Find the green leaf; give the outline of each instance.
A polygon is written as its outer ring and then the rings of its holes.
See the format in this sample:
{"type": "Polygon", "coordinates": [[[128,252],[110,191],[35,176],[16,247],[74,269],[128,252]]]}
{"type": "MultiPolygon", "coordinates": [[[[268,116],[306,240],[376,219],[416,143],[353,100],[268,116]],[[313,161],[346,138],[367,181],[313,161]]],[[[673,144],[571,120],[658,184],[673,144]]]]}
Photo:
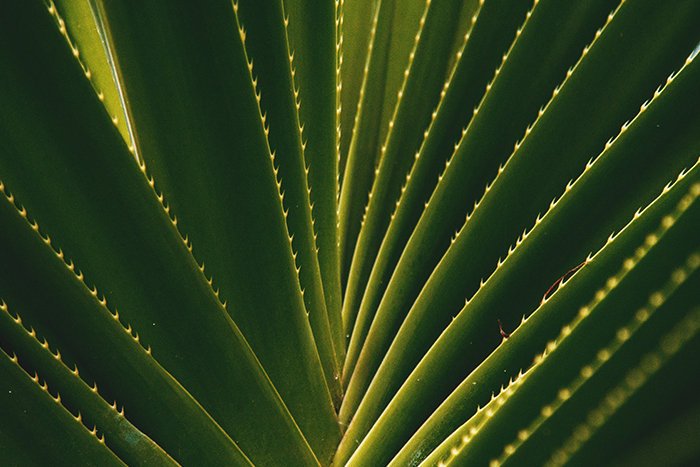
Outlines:
{"type": "Polygon", "coordinates": [[[364,72],[371,35],[372,25],[378,0],[351,1],[347,3],[343,0],[340,2],[339,19],[340,36],[339,41],[341,43],[339,59],[341,81],[340,98],[340,137],[339,180],[343,179],[352,135],[351,130],[354,123],[364,72]]]}
{"type": "Polygon", "coordinates": [[[289,21],[288,29],[290,48],[294,57],[295,80],[299,94],[299,115],[303,131],[305,163],[308,169],[308,184],[311,190],[310,194],[320,269],[322,275],[327,310],[335,348],[342,361],[345,347],[341,321],[341,310],[342,298],[338,242],[338,174],[339,136],[340,132],[338,111],[339,107],[338,96],[339,76],[338,1],[284,0],[284,9],[289,21]]]}
{"type": "Polygon", "coordinates": [[[2,422],[0,426],[0,461],[6,465],[40,466],[49,464],[58,466],[87,465],[124,466],[122,462],[91,432],[58,403],[44,386],[40,385],[38,379],[32,379],[5,352],[0,352],[0,413],[2,422]],[[42,440],[42,449],[36,449],[36,439],[42,440]]]}
{"type": "Polygon", "coordinates": [[[40,236],[37,223],[28,220],[25,207],[19,211],[13,203],[14,196],[3,193],[0,210],[3,226],[0,256],[3,266],[0,278],[0,292],[9,305],[3,305],[2,342],[40,373],[77,413],[84,413],[87,421],[98,426],[101,433],[111,436],[108,445],[117,444],[117,453],[126,463],[133,454],[120,452],[116,433],[123,430],[124,418],[104,401],[91,395],[86,398],[85,393],[97,392],[97,384],[92,389],[77,379],[77,366],[75,374],[54,360],[54,354],[46,355],[49,334],[54,345],[65,350],[110,394],[119,394],[119,402],[138,426],[171,453],[184,465],[191,465],[205,458],[212,465],[234,463],[238,465],[250,465],[233,441],[171,375],[166,372],[151,356],[151,348],[143,348],[138,333],[134,335],[130,324],[126,330],[119,320],[119,314],[107,309],[105,297],[99,298],[97,290],[88,287],[62,252],[57,253],[51,247],[51,240],[40,236]],[[13,324],[6,308],[18,309],[32,328],[31,336],[15,324],[22,322],[19,314],[13,324]],[[34,340],[36,327],[43,336],[44,347],[34,340]],[[192,431],[200,434],[196,442],[191,436],[192,431]]]}
{"type": "MultiPolygon", "coordinates": [[[[580,307],[573,320],[562,328],[559,334],[536,359],[532,368],[485,407],[485,416],[477,426],[469,422],[460,428],[461,440],[448,461],[442,448],[442,458],[445,465],[478,465],[490,462],[494,465],[520,465],[524,462],[546,465],[587,465],[604,460],[595,445],[607,444],[606,452],[632,430],[613,431],[607,424],[614,421],[619,411],[631,406],[637,417],[657,411],[655,404],[638,403],[656,389],[658,393],[681,387],[693,379],[681,377],[672,382],[661,376],[677,373],[682,367],[694,375],[693,356],[699,345],[700,315],[698,308],[688,308],[688,299],[697,288],[700,255],[694,244],[683,241],[697,227],[696,200],[700,190],[696,177],[693,184],[674,210],[664,216],[659,226],[648,234],[641,245],[635,248],[630,236],[623,233],[603,250],[618,248],[629,254],[616,274],[603,283],[590,302],[580,307]],[[636,294],[642,284],[653,291],[650,296],[636,294]],[[523,396],[530,402],[526,406],[519,402],[523,396]],[[576,462],[583,456],[588,456],[587,462],[576,462]],[[590,329],[598,329],[594,337],[590,329]]],[[[434,465],[435,460],[427,459],[424,465],[434,465]]]]}
{"type": "Polygon", "coordinates": [[[632,446],[619,454],[611,464],[616,467],[629,466],[642,466],[647,467],[658,465],[663,462],[672,462],[681,466],[683,462],[690,463],[698,454],[698,449],[694,441],[700,432],[699,422],[700,418],[700,406],[696,403],[689,408],[684,400],[683,407],[670,421],[655,426],[651,434],[634,441],[632,446]]]}
{"type": "MultiPolygon", "coordinates": [[[[640,21],[657,17],[624,3],[585,54],[532,127],[527,127],[526,135],[504,167],[496,169],[497,177],[465,221],[457,215],[478,185],[476,178],[482,163],[494,164],[492,145],[504,143],[500,133],[486,128],[499,128],[496,122],[505,117],[495,109],[504,103],[495,98],[501,76],[507,76],[505,68],[497,76],[477,111],[407,244],[376,313],[348,388],[341,413],[352,414],[362,401],[343,442],[351,446],[363,438],[416,364],[460,309],[466,299],[476,292],[484,277],[488,277],[518,237],[561,191],[598,153],[607,140],[634,113],[663,78],[654,74],[678,62],[681,56],[670,56],[665,48],[652,49],[650,42],[668,40],[675,44],[686,40],[686,53],[700,38],[684,11],[672,9],[678,24],[665,23],[640,28],[640,21]],[[599,111],[611,92],[617,92],[616,109],[609,108],[602,119],[599,111]],[[600,80],[604,70],[614,75],[605,82],[611,89],[602,89],[600,80]],[[647,60],[649,74],[639,74],[640,56],[647,60]],[[632,79],[641,80],[631,87],[632,79]],[[626,41],[619,42],[621,32],[626,41]],[[608,66],[614,59],[616,68],[608,66]]],[[[538,273],[499,284],[509,302],[496,308],[506,325],[520,313],[535,306],[548,286],[602,245],[609,233],[622,227],[635,210],[651,201],[649,186],[660,187],[697,158],[696,123],[681,121],[658,131],[680,131],[667,140],[678,142],[679,146],[651,150],[647,140],[634,142],[644,151],[646,164],[629,173],[629,183],[637,187],[636,196],[615,197],[616,190],[609,180],[590,189],[606,201],[587,201],[588,208],[599,208],[561,221],[559,233],[550,232],[547,237],[550,248],[539,251],[531,264],[538,273]],[[629,205],[612,211],[608,203],[616,199],[629,205]]],[[[684,105],[698,98],[691,84],[674,95],[677,100],[660,110],[670,118],[677,113],[676,105],[684,105]]],[[[488,353],[478,354],[464,369],[474,368],[488,353]]],[[[451,383],[442,386],[446,392],[461,378],[455,374],[451,383]]],[[[620,169],[605,176],[617,179],[620,169]]],[[[632,160],[638,152],[625,153],[632,160]]],[[[649,128],[657,122],[646,121],[649,128]]]]}
{"type": "MultiPolygon", "coordinates": [[[[400,253],[436,183],[438,175],[454,149],[454,144],[471,117],[470,107],[477,105],[492,71],[511,42],[530,2],[508,2],[490,2],[479,8],[472,19],[481,18],[470,33],[460,52],[460,58],[443,90],[443,96],[415,160],[415,167],[405,180],[407,168],[397,169],[395,165],[413,163],[414,145],[403,141],[408,133],[422,138],[425,126],[410,125],[410,120],[416,110],[409,98],[403,99],[399,109],[404,122],[393,129],[386,147],[388,154],[383,159],[373,192],[377,192],[368,207],[352,265],[343,309],[345,328],[352,333],[343,373],[346,386],[352,375],[370,325],[400,253]],[[381,256],[374,262],[381,243],[381,256]]],[[[431,56],[444,49],[444,47],[426,47],[416,51],[418,63],[422,60],[427,69],[433,65],[431,56]]],[[[341,421],[346,421],[355,409],[353,398],[358,396],[351,394],[341,416],[341,421]]],[[[407,84],[421,88],[424,76],[409,73],[407,84]]],[[[444,20],[443,16],[431,14],[433,28],[440,29],[444,20]]],[[[415,89],[406,95],[423,94],[423,90],[415,89]]],[[[453,12],[443,10],[443,14],[455,16],[453,12]]],[[[426,114],[433,110],[423,109],[426,114]]]]}
{"type": "Polygon", "coordinates": [[[56,0],[56,2],[49,1],[49,11],[54,15],[60,30],[64,34],[74,53],[82,65],[87,77],[91,80],[94,88],[128,145],[133,148],[133,138],[124,109],[123,97],[119,88],[116,83],[116,77],[114,73],[114,60],[105,31],[100,26],[99,18],[101,13],[95,1],[91,0],[82,0],[74,1],[56,0]]]}
{"type": "MultiPolygon", "coordinates": [[[[216,290],[319,458],[328,458],[339,435],[331,397],[326,381],[335,382],[334,357],[328,333],[319,333],[318,339],[328,368],[325,377],[306,312],[314,312],[321,322],[317,329],[323,328],[323,311],[305,308],[280,190],[285,173],[278,175],[267,138],[268,131],[259,105],[261,96],[252,75],[256,69],[244,46],[245,31],[237,16],[237,7],[227,2],[212,1],[205,4],[173,6],[167,2],[124,6],[105,3],[105,20],[114,38],[113,48],[119,57],[120,72],[140,154],[179,221],[178,228],[193,246],[193,255],[204,264],[216,290]],[[168,115],[168,119],[154,119],[158,115],[168,115]],[[298,379],[299,374],[307,374],[307,380],[298,379]]],[[[308,228],[303,260],[312,262],[314,251],[308,228]]],[[[322,293],[318,277],[310,278],[316,288],[309,291],[310,296],[322,293]]],[[[298,155],[294,171],[304,170],[298,155]]],[[[281,14],[276,19],[281,29],[284,25],[281,14]]]]}
{"type": "MultiPolygon", "coordinates": [[[[151,463],[173,466],[179,465],[161,448],[124,418],[124,411],[118,412],[115,405],[110,405],[97,394],[96,387],[90,388],[78,375],[78,370],[71,371],[61,361],[60,353],[53,354],[46,339],[42,345],[36,340],[36,331],[28,332],[21,324],[21,317],[12,318],[7,306],[3,303],[0,318],[3,344],[22,356],[22,363],[41,369],[40,373],[45,382],[43,386],[46,391],[47,381],[51,381],[51,389],[57,393],[57,402],[67,407],[78,409],[79,418],[86,426],[91,424],[95,426],[93,434],[97,436],[98,426],[102,443],[106,445],[128,465],[147,465],[151,463]]],[[[90,452],[93,448],[85,447],[73,447],[76,454],[90,452]]],[[[15,376],[7,379],[15,382],[20,378],[15,376]]],[[[59,410],[53,408],[46,411],[52,413],[59,410]]],[[[26,433],[30,434],[32,430],[27,428],[26,433]]],[[[38,374],[34,379],[38,383],[38,374]]],[[[49,463],[51,457],[45,457],[49,463]]],[[[207,422],[211,423],[210,419],[206,417],[207,422]]],[[[238,456],[243,457],[239,450],[238,456]]]]}
{"type": "MultiPolygon", "coordinates": [[[[424,25],[430,2],[417,1],[403,2],[399,8],[394,0],[380,0],[376,5],[361,88],[343,179],[339,202],[339,242],[342,285],[346,289],[351,261],[375,174],[375,169],[384,155],[382,148],[395,113],[395,108],[400,98],[405,77],[404,73],[413,60],[411,54],[416,49],[412,42],[418,43],[414,38],[420,35],[424,25]]],[[[450,17],[445,26],[449,32],[455,28],[450,17]]],[[[435,64],[439,70],[444,67],[438,55],[435,64]]],[[[428,102],[435,101],[432,91],[426,94],[428,102]]],[[[443,2],[448,10],[457,8],[450,2],[443,2]]],[[[436,73],[432,78],[442,79],[442,73],[436,73]]],[[[437,41],[446,39],[442,36],[437,41]]]]}
{"type": "Polygon", "coordinates": [[[306,308],[328,384],[335,403],[339,404],[342,397],[339,380],[340,374],[339,366],[344,356],[344,346],[336,351],[332,338],[317,254],[307,179],[308,170],[305,165],[298,111],[298,94],[294,80],[293,58],[290,53],[286,30],[286,22],[280,1],[267,2],[240,2],[237,11],[239,19],[246,32],[246,51],[254,63],[257,85],[261,98],[260,105],[267,125],[275,129],[268,137],[278,172],[277,176],[284,196],[287,225],[290,232],[306,308]]]}
{"type": "MultiPolygon", "coordinates": [[[[300,465],[313,465],[317,462],[296,424],[302,419],[322,433],[326,451],[333,449],[333,440],[315,415],[294,421],[250,347],[225,310],[149,182],[134,159],[68,48],[43,5],[34,3],[22,7],[28,16],[14,15],[13,24],[3,26],[4,44],[10,36],[24,45],[21,49],[2,48],[4,69],[2,86],[16,90],[11,95],[3,92],[1,128],[3,143],[0,173],[7,189],[11,190],[63,252],[84,272],[86,284],[100,290],[126,322],[138,330],[143,345],[152,346],[154,358],[207,410],[253,462],[289,464],[289,452],[300,465]]],[[[303,399],[311,403],[310,411],[324,413],[329,425],[337,430],[332,404],[317,358],[309,361],[293,360],[286,363],[292,369],[295,363],[317,369],[317,381],[293,379],[309,389],[295,392],[293,410],[304,410],[303,399]],[[313,398],[317,392],[326,396],[313,398]]],[[[280,204],[278,212],[293,274],[293,262],[280,204]]],[[[317,355],[311,338],[305,344],[317,355]]],[[[270,179],[276,190],[270,162],[270,179]]],[[[301,313],[306,321],[299,290],[301,313]]],[[[3,242],[12,250],[12,243],[3,242]]]]}
{"type": "Polygon", "coordinates": [[[0,4],[0,419],[0,465],[262,465],[269,466],[564,465],[568,466],[654,464],[665,449],[663,462],[691,465],[700,459],[692,437],[697,435],[698,333],[700,134],[698,1],[601,0],[335,1],[282,0],[124,1],[9,0],[0,4]]]}

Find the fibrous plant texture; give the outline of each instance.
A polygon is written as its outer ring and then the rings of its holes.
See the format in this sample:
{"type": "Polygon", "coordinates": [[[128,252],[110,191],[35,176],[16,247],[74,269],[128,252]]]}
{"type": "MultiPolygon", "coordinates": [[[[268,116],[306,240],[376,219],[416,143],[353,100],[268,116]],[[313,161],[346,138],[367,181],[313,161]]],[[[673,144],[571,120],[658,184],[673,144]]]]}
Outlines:
{"type": "Polygon", "coordinates": [[[700,460],[700,404],[696,397],[700,362],[700,70],[700,3],[696,1],[544,0],[203,0],[4,0],[0,12],[0,466],[485,466],[696,465],[700,460]]]}

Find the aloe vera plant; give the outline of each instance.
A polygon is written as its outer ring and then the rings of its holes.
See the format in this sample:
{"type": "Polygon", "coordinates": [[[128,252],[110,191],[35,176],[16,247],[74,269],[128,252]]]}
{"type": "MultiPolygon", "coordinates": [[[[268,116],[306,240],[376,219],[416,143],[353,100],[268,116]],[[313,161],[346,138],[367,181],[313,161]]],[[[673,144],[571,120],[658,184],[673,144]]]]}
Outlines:
{"type": "Polygon", "coordinates": [[[700,68],[698,58],[700,2],[497,0],[199,1],[5,0],[0,9],[0,465],[367,466],[695,465],[700,459],[700,405],[697,400],[700,342],[700,68]]]}

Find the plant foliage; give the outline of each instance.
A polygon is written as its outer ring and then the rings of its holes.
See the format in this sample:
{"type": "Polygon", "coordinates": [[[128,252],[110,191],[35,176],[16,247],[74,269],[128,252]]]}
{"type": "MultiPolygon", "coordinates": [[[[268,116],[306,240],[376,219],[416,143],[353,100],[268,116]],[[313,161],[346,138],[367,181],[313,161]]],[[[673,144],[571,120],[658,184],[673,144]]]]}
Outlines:
{"type": "Polygon", "coordinates": [[[237,0],[175,1],[5,0],[0,3],[0,465],[365,466],[692,465],[700,460],[700,407],[696,397],[700,359],[700,125],[699,1],[411,0],[237,0]]]}

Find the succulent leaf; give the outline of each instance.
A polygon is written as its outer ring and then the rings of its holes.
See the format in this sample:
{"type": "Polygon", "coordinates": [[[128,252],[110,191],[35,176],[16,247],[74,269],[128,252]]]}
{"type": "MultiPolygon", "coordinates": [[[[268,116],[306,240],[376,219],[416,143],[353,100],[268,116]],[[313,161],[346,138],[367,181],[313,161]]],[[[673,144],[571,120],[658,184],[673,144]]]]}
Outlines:
{"type": "Polygon", "coordinates": [[[700,203],[700,44],[698,1],[412,0],[204,0],[200,1],[6,0],[0,3],[0,465],[471,466],[696,465],[700,460],[697,392],[700,370],[700,203]]]}

